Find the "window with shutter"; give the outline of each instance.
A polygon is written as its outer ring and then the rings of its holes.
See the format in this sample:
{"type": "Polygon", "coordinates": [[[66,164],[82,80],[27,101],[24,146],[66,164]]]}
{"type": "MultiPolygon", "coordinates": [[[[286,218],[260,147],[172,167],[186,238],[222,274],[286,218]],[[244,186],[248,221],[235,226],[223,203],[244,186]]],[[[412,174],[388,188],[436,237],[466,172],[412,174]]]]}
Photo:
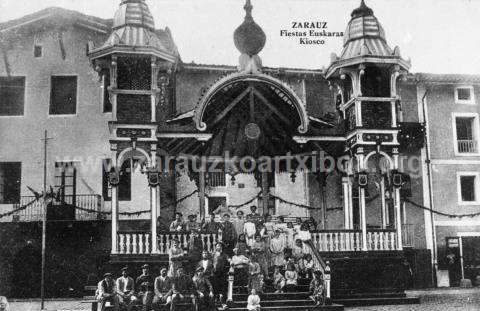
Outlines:
{"type": "Polygon", "coordinates": [[[11,77],[0,77],[0,116],[22,116],[24,113],[24,105],[25,83],[25,77],[11,77]]]}
{"type": "Polygon", "coordinates": [[[0,204],[16,204],[20,202],[21,171],[21,162],[0,162],[0,204]]]}
{"type": "Polygon", "coordinates": [[[49,115],[61,115],[76,114],[77,94],[77,76],[51,76],[51,91],[50,104],[49,115]]]}

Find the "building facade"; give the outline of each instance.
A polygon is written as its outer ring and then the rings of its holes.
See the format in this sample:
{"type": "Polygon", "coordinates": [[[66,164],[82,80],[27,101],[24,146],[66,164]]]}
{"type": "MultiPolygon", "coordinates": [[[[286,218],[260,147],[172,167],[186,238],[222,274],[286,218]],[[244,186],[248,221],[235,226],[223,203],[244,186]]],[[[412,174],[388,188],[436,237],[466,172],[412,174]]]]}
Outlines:
{"type": "MultiPolygon", "coordinates": [[[[477,188],[478,176],[476,169],[478,118],[475,102],[476,78],[458,76],[458,83],[431,75],[408,73],[410,64],[401,57],[399,47],[389,47],[382,25],[364,2],[353,11],[345,35],[343,52],[334,57],[326,70],[263,67],[259,55],[265,44],[264,31],[253,21],[251,4],[247,1],[245,22],[235,31],[234,41],[240,55],[238,66],[187,64],[182,62],[169,29],[157,29],[144,0],[122,0],[113,20],[105,20],[62,9],[49,9],[0,25],[2,60],[0,64],[0,168],[0,213],[7,213],[0,221],[9,223],[38,222],[42,217],[42,205],[33,192],[43,189],[44,133],[47,129],[46,183],[59,197],[47,213],[52,221],[89,222],[105,221],[112,226],[108,241],[112,262],[122,263],[137,260],[161,261],[167,252],[172,235],[167,230],[175,212],[198,215],[202,221],[210,214],[248,212],[252,204],[258,206],[261,213],[294,221],[313,217],[318,224],[314,237],[315,246],[325,258],[338,262],[331,272],[346,279],[358,266],[340,269],[344,254],[367,259],[360,265],[374,275],[379,272],[365,268],[399,263],[406,255],[414,268],[417,288],[431,284],[430,263],[440,258],[446,237],[458,236],[459,229],[449,220],[431,216],[428,207],[448,211],[454,206],[471,213],[477,201],[476,191],[463,190],[477,188]],[[270,172],[239,167],[259,163],[262,156],[275,160],[279,168],[270,172]],[[319,171],[321,156],[337,160],[347,156],[350,160],[327,172],[319,171]],[[427,118],[428,148],[423,148],[422,124],[427,118]],[[304,156],[305,162],[295,159],[289,167],[284,156],[304,156]],[[455,183],[461,192],[449,193],[443,187],[455,183]],[[445,137],[453,139],[449,149],[442,148],[445,137]],[[452,127],[434,125],[451,119],[452,127]],[[213,163],[218,164],[216,172],[208,169],[213,163]],[[412,159],[420,159],[418,166],[411,165],[412,159]],[[432,167],[423,164],[430,157],[432,167]]],[[[459,235],[471,236],[477,230],[473,227],[459,235]]]]}
{"type": "Polygon", "coordinates": [[[436,214],[432,216],[434,235],[436,236],[437,254],[439,270],[444,270],[443,275],[438,277],[445,280],[447,274],[451,286],[458,286],[461,279],[469,279],[474,283],[479,272],[477,267],[479,258],[478,247],[479,240],[478,199],[478,136],[479,132],[478,113],[478,97],[479,93],[478,76],[470,75],[448,75],[418,74],[419,109],[421,117],[425,119],[427,126],[427,136],[428,144],[423,156],[430,163],[425,171],[424,180],[426,187],[425,197],[431,196],[432,209],[448,215],[442,215],[436,214]]]}

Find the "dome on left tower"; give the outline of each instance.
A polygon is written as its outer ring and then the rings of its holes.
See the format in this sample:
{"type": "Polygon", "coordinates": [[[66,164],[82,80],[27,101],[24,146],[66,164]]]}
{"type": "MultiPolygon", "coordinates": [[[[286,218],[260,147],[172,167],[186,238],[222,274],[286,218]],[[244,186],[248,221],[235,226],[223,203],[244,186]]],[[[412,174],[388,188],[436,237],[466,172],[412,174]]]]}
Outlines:
{"type": "Polygon", "coordinates": [[[155,23],[152,15],[145,0],[121,0],[119,7],[114,16],[112,29],[112,33],[101,47],[89,51],[89,54],[94,54],[105,55],[116,51],[123,52],[132,48],[135,52],[141,53],[154,54],[172,61],[177,57],[178,53],[168,28],[164,30],[155,30],[155,23]]]}

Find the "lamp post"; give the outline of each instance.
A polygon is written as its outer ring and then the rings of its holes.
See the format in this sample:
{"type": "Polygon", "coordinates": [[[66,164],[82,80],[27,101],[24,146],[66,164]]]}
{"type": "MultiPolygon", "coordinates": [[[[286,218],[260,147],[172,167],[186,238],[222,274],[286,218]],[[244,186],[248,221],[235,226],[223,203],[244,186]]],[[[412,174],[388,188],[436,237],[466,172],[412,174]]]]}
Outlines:
{"type": "Polygon", "coordinates": [[[44,306],[45,296],[45,269],[46,237],[46,233],[47,211],[47,207],[48,203],[47,198],[46,184],[47,180],[47,145],[49,139],[47,135],[47,129],[44,133],[44,138],[42,139],[44,143],[44,165],[43,170],[44,168],[43,185],[43,206],[42,229],[42,242],[41,265],[41,310],[45,310],[44,306]]]}

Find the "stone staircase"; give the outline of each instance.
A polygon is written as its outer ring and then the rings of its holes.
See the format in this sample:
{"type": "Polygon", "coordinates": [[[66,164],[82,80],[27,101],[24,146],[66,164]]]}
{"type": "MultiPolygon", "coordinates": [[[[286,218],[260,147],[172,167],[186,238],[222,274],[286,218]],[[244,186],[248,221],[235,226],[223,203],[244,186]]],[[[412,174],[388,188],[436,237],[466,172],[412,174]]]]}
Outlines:
{"type": "MultiPolygon", "coordinates": [[[[344,310],[343,305],[336,304],[320,306],[316,306],[314,302],[309,297],[309,280],[305,279],[300,279],[296,292],[275,293],[273,287],[267,284],[264,293],[260,295],[262,310],[272,311],[301,310],[324,310],[339,311],[344,310]]],[[[248,291],[246,286],[236,285],[235,284],[233,292],[233,302],[229,307],[229,311],[246,311],[248,291]]]]}

